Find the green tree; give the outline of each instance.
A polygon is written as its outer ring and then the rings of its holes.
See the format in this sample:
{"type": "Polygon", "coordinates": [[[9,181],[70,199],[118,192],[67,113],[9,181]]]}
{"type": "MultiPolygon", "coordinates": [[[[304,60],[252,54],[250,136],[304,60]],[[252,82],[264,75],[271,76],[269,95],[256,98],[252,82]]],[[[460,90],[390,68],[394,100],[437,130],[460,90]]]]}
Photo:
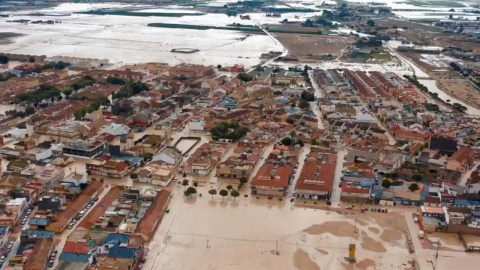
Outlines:
{"type": "Polygon", "coordinates": [[[240,195],[241,194],[237,191],[233,189],[230,191],[230,197],[231,195],[234,199],[235,202],[236,197],[239,197],[240,195]]]}
{"type": "Polygon", "coordinates": [[[419,185],[417,183],[413,183],[409,185],[408,189],[412,192],[417,191],[415,190],[419,190],[419,185]]]}
{"type": "Polygon", "coordinates": [[[240,180],[239,180],[242,185],[247,183],[248,179],[245,177],[241,177],[240,180]]]}
{"type": "Polygon", "coordinates": [[[371,20],[367,20],[367,25],[371,27],[374,27],[375,26],[375,22],[374,21],[370,19],[371,20]]]}
{"type": "Polygon", "coordinates": [[[253,77],[247,74],[242,72],[243,73],[239,73],[237,76],[237,78],[243,81],[244,82],[249,82],[253,80],[253,77]]]}
{"type": "Polygon", "coordinates": [[[232,191],[233,187],[232,185],[228,185],[227,184],[226,189],[230,191],[231,189],[232,191]]]}
{"type": "Polygon", "coordinates": [[[212,197],[213,200],[213,196],[217,194],[217,190],[215,189],[210,189],[208,192],[212,197]]]}
{"type": "Polygon", "coordinates": [[[318,141],[314,138],[313,137],[310,141],[310,144],[313,145],[318,145],[318,141]]]}
{"type": "Polygon", "coordinates": [[[30,58],[29,56],[29,61],[30,63],[34,63],[35,61],[35,59],[32,55],[30,58]]]}
{"type": "Polygon", "coordinates": [[[282,139],[281,142],[282,145],[286,145],[289,146],[287,145],[292,145],[293,141],[290,137],[286,137],[282,139]]]}
{"type": "Polygon", "coordinates": [[[224,197],[228,196],[229,192],[227,190],[223,189],[222,188],[219,192],[219,195],[223,197],[221,198],[224,199],[224,197]]]}
{"type": "Polygon", "coordinates": [[[185,179],[182,181],[182,186],[184,186],[185,190],[186,188],[189,184],[189,180],[185,179]]]}
{"type": "Polygon", "coordinates": [[[0,55],[0,64],[7,64],[9,62],[9,58],[8,57],[4,55],[0,55]]]}
{"type": "Polygon", "coordinates": [[[190,194],[196,194],[197,192],[196,188],[194,187],[188,187],[187,190],[190,194]]]}
{"type": "Polygon", "coordinates": [[[193,185],[195,188],[198,187],[198,183],[199,182],[195,181],[194,180],[193,185]]]}
{"type": "Polygon", "coordinates": [[[417,182],[421,181],[423,180],[423,176],[419,174],[415,174],[412,176],[412,180],[416,181],[417,182]]]}
{"type": "Polygon", "coordinates": [[[272,196],[268,196],[267,198],[269,202],[270,203],[273,198],[272,196]]]}
{"type": "Polygon", "coordinates": [[[300,100],[299,105],[298,105],[300,109],[305,110],[308,108],[309,108],[309,104],[308,102],[304,100],[300,100]]]}
{"type": "Polygon", "coordinates": [[[125,85],[126,83],[126,81],[120,78],[114,77],[109,76],[106,80],[107,84],[114,85],[125,85]]]}
{"type": "Polygon", "coordinates": [[[390,180],[386,179],[382,181],[382,187],[387,188],[389,188],[392,184],[392,182],[390,180]]]}

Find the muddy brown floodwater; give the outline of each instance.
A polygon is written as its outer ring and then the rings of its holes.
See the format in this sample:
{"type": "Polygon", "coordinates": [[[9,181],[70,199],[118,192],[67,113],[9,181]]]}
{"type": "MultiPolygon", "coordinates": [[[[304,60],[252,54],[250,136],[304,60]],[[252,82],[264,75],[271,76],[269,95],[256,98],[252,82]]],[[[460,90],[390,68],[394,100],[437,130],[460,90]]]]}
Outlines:
{"type": "Polygon", "coordinates": [[[317,235],[325,233],[330,233],[335,236],[342,237],[347,237],[352,236],[355,232],[355,226],[347,222],[341,221],[329,221],[331,222],[326,222],[322,224],[317,225],[313,225],[306,229],[304,231],[312,235],[317,235]]]}
{"type": "Polygon", "coordinates": [[[313,261],[312,260],[308,254],[308,253],[300,249],[299,249],[293,254],[294,260],[294,265],[300,270],[321,270],[321,268],[313,261]]]}

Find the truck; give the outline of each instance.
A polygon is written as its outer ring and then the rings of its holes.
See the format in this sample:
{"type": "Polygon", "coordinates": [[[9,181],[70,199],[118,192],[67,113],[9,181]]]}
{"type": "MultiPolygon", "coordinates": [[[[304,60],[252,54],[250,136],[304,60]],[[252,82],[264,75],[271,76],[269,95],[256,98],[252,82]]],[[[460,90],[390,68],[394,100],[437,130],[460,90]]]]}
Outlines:
{"type": "Polygon", "coordinates": [[[424,237],[424,231],[422,230],[421,229],[418,233],[418,237],[421,239],[425,238],[424,237]]]}

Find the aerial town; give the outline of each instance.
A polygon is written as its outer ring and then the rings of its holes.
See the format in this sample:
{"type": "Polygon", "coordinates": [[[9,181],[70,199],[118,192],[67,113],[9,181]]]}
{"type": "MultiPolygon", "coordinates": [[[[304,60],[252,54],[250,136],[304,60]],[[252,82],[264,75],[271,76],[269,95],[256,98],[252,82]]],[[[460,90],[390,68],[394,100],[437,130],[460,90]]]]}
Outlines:
{"type": "Polygon", "coordinates": [[[77,1],[1,1],[0,11],[0,270],[14,269],[37,270],[131,270],[150,269],[173,270],[243,269],[274,270],[371,270],[375,269],[422,270],[478,269],[480,257],[480,5],[477,1],[403,0],[371,2],[359,1],[133,1],[77,1]]]}

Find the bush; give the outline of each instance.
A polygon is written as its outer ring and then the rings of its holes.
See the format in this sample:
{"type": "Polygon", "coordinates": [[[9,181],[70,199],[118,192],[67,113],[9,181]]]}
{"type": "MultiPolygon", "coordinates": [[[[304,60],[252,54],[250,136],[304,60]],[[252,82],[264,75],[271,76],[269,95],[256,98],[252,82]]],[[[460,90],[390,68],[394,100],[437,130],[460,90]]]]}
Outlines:
{"type": "Polygon", "coordinates": [[[253,80],[253,77],[245,73],[239,73],[237,76],[237,78],[243,81],[244,82],[249,82],[253,80]]]}
{"type": "Polygon", "coordinates": [[[392,184],[392,182],[390,180],[386,179],[382,181],[382,187],[387,188],[389,188],[392,184]]]}
{"type": "Polygon", "coordinates": [[[7,64],[9,62],[9,58],[8,57],[4,55],[0,55],[0,64],[7,64]]]}

